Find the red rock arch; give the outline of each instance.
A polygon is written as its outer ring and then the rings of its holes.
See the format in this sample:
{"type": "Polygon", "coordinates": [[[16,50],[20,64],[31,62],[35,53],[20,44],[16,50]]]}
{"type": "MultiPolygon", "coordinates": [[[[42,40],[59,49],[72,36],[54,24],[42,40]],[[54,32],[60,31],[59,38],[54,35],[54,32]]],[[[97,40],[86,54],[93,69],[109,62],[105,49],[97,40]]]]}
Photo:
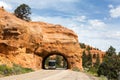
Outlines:
{"type": "Polygon", "coordinates": [[[69,64],[68,64],[70,69],[76,67],[81,70],[82,70],[82,50],[79,45],[78,38],[78,36],[71,30],[64,27],[60,25],[55,25],[47,23],[41,22],[29,22],[23,21],[20,19],[11,14],[0,8],[0,21],[1,19],[0,26],[0,32],[2,32],[2,34],[0,34],[0,47],[1,49],[0,54],[1,52],[0,57],[4,57],[3,60],[0,61],[0,63],[12,65],[12,63],[18,64],[24,67],[28,67],[34,69],[41,69],[42,67],[42,62],[46,56],[48,56],[54,53],[55,54],[59,54],[63,56],[67,59],[69,64]],[[6,18],[7,17],[9,18],[6,18]]]}
{"type": "Polygon", "coordinates": [[[43,68],[43,64],[42,64],[47,57],[54,54],[56,55],[60,55],[64,57],[65,61],[66,59],[68,63],[68,69],[78,68],[78,69],[82,70],[82,57],[81,59],[82,54],[80,53],[82,53],[78,43],[71,43],[73,42],[69,43],[65,44],[67,43],[56,43],[50,44],[52,43],[47,43],[41,44],[41,46],[36,49],[35,54],[36,55],[40,57],[40,62],[39,60],[40,68],[43,68]]]}

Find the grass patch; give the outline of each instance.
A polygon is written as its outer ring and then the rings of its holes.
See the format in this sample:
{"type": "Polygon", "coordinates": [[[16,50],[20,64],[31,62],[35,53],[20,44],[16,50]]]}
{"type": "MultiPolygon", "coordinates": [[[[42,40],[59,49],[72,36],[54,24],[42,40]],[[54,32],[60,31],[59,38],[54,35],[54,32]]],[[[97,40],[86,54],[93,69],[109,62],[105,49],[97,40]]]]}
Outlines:
{"type": "Polygon", "coordinates": [[[97,69],[94,67],[90,67],[92,68],[85,68],[84,71],[86,74],[96,77],[98,80],[106,80],[108,79],[104,76],[102,76],[98,77],[97,73],[97,69]]]}
{"type": "Polygon", "coordinates": [[[100,80],[106,80],[108,79],[104,76],[100,76],[99,79],[100,80]]]}
{"type": "Polygon", "coordinates": [[[81,70],[77,67],[75,67],[71,70],[79,72],[81,70]]]}
{"type": "Polygon", "coordinates": [[[92,68],[89,68],[88,72],[93,75],[96,76],[97,76],[97,69],[94,67],[90,67],[92,68]]]}
{"type": "Polygon", "coordinates": [[[13,64],[13,67],[11,67],[4,65],[0,65],[0,75],[5,76],[14,75],[26,73],[34,71],[35,70],[33,70],[30,68],[26,68],[22,67],[19,65],[13,64]]]}

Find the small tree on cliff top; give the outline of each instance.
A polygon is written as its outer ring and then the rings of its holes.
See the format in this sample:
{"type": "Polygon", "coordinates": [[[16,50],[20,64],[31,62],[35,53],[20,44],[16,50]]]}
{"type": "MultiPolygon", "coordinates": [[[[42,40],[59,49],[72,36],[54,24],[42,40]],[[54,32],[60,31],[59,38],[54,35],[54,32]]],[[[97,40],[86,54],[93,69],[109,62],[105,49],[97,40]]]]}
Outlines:
{"type": "Polygon", "coordinates": [[[86,48],[86,45],[84,43],[79,43],[81,48],[84,48],[82,49],[86,48]]]}
{"type": "Polygon", "coordinates": [[[106,52],[106,56],[111,56],[116,55],[116,49],[114,47],[110,46],[108,50],[106,52]]]}
{"type": "Polygon", "coordinates": [[[16,8],[14,12],[15,16],[26,21],[30,21],[30,17],[29,16],[31,13],[31,9],[28,5],[24,4],[22,4],[16,8]]]}

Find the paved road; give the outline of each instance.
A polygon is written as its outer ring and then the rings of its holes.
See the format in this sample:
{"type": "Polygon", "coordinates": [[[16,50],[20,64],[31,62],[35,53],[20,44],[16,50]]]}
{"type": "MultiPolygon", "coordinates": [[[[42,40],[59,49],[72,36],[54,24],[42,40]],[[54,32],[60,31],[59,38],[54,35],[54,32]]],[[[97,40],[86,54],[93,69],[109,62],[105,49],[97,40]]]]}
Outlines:
{"type": "Polygon", "coordinates": [[[0,78],[0,80],[98,80],[94,78],[85,74],[86,73],[72,71],[68,70],[40,70],[38,71],[33,72],[25,74],[24,74],[13,76],[6,77],[2,78],[0,78]]]}

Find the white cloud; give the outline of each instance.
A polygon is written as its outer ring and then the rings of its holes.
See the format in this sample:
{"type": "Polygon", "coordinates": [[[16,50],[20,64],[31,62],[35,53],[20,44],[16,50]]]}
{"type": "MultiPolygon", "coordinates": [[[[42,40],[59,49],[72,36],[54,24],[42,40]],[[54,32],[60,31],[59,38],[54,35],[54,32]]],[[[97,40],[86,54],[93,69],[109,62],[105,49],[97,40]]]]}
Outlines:
{"type": "Polygon", "coordinates": [[[106,36],[107,38],[116,39],[120,39],[120,31],[108,31],[107,35],[106,36]]]}
{"type": "Polygon", "coordinates": [[[120,6],[115,7],[117,8],[111,8],[109,12],[110,12],[110,16],[113,18],[120,18],[120,6]]]}
{"type": "Polygon", "coordinates": [[[32,17],[31,17],[33,21],[41,21],[55,24],[60,24],[64,26],[68,26],[68,25],[72,24],[72,20],[69,18],[65,18],[58,16],[53,17],[47,16],[43,17],[45,16],[40,16],[33,14],[32,17]]]}
{"type": "Polygon", "coordinates": [[[2,1],[0,1],[0,7],[2,7],[2,5],[5,9],[10,10],[12,9],[12,6],[9,4],[2,1]]]}
{"type": "MultiPolygon", "coordinates": [[[[51,16],[53,17],[47,16],[43,17],[45,16],[41,16],[34,14],[32,14],[32,20],[35,21],[42,21],[51,23],[56,24],[61,24],[65,26],[70,26],[68,27],[73,26],[77,26],[78,22],[87,22],[87,20],[86,16],[77,16],[69,18],[70,17],[66,18],[59,16],[53,16],[55,17],[51,16]]],[[[81,23],[79,26],[82,25],[81,23]]]]}
{"type": "Polygon", "coordinates": [[[89,28],[92,29],[103,29],[107,26],[106,25],[103,21],[95,19],[96,20],[89,20],[88,22],[90,26],[89,28]]]}
{"type": "Polygon", "coordinates": [[[115,7],[111,4],[107,6],[110,8],[114,8],[115,7]]]}
{"type": "Polygon", "coordinates": [[[116,37],[120,38],[120,32],[116,32],[115,37],[116,37]]]}
{"type": "Polygon", "coordinates": [[[79,22],[85,22],[87,18],[86,16],[76,16],[78,17],[73,17],[73,19],[79,22]]]}

